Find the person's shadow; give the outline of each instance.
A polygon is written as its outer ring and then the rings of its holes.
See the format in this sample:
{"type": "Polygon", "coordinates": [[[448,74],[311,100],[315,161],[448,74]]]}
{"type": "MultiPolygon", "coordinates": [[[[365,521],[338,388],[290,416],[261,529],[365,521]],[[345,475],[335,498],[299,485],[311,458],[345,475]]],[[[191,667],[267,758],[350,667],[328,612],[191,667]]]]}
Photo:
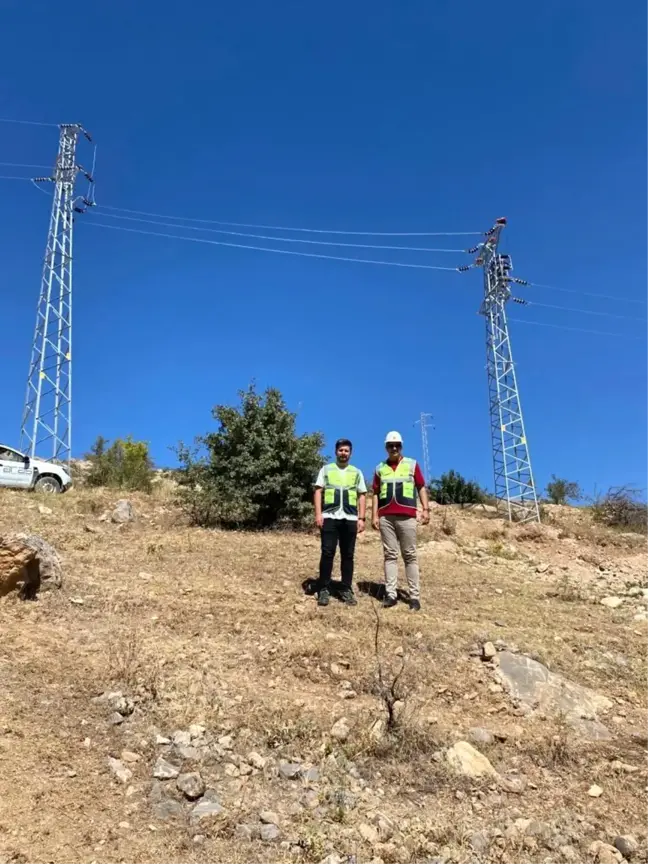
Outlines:
{"type": "MultiPolygon", "coordinates": [[[[302,583],[302,589],[307,596],[315,596],[318,592],[317,583],[318,585],[318,579],[307,577],[302,583]]],[[[339,600],[342,589],[342,585],[341,581],[332,580],[330,584],[330,595],[339,600]]]]}
{"type": "MultiPolygon", "coordinates": [[[[384,583],[367,580],[361,580],[356,583],[356,587],[358,592],[369,596],[381,602],[385,599],[385,587],[384,583]]],[[[302,583],[302,589],[307,596],[313,596],[317,594],[317,579],[313,578],[306,578],[302,583]]],[[[342,589],[342,583],[339,581],[331,581],[330,592],[332,596],[339,599],[340,593],[342,589]]],[[[409,602],[409,594],[401,589],[397,589],[397,599],[401,602],[409,602]]]]}

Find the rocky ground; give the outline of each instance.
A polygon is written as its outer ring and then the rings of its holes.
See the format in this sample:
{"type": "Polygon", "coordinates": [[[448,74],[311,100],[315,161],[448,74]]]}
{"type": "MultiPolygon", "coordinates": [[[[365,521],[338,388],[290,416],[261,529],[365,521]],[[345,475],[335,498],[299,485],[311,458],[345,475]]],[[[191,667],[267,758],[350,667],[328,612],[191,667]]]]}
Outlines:
{"type": "Polygon", "coordinates": [[[370,531],[357,543],[358,606],[318,609],[308,589],[319,559],[316,535],[223,533],[187,528],[168,501],[139,495],[117,506],[117,496],[75,490],[50,499],[17,492],[0,493],[0,535],[18,531],[42,537],[58,550],[63,568],[63,588],[46,581],[36,601],[21,600],[13,590],[0,603],[0,862],[404,862],[614,862],[646,860],[646,644],[648,599],[645,539],[592,526],[589,513],[548,507],[546,525],[508,527],[483,507],[471,512],[435,508],[431,526],[420,531],[423,611],[410,614],[405,603],[387,611],[380,607],[381,556],[378,538],[370,531]]]}

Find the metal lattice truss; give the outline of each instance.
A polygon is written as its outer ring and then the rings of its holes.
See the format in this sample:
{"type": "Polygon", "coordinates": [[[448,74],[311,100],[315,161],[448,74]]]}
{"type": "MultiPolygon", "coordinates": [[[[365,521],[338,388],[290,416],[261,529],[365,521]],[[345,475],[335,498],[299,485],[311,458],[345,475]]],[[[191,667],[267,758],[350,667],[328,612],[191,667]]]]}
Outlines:
{"type": "Polygon", "coordinates": [[[490,232],[475,263],[484,269],[484,298],[480,311],[486,317],[486,340],[490,422],[494,470],[495,492],[499,507],[505,509],[509,521],[540,521],[539,511],[510,342],[505,305],[512,298],[510,289],[512,264],[509,256],[498,254],[499,237],[506,220],[499,220],[490,232]]]}
{"type": "Polygon", "coordinates": [[[65,125],[60,126],[59,149],[53,176],[46,178],[35,178],[40,182],[50,181],[54,183],[54,192],[27,384],[27,389],[21,429],[21,449],[31,455],[68,463],[71,457],[72,418],[71,414],[72,356],[72,261],[74,212],[80,212],[92,203],[85,198],[77,199],[83,202],[84,207],[75,206],[75,183],[79,173],[83,173],[91,183],[93,178],[76,163],[76,150],[79,132],[90,138],[80,125],[65,125]]]}

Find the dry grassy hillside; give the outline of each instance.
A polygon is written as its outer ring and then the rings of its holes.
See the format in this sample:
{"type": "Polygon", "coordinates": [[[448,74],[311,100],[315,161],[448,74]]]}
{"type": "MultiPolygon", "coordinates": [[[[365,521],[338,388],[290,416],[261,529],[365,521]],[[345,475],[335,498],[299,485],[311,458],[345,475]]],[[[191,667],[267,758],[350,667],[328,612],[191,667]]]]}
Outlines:
{"type": "Polygon", "coordinates": [[[22,493],[0,493],[0,534],[14,530],[36,532],[56,546],[64,563],[64,587],[43,591],[36,602],[20,601],[14,593],[0,601],[0,862],[388,862],[563,862],[646,860],[646,560],[644,538],[595,528],[586,513],[551,507],[549,526],[509,528],[482,509],[471,513],[435,508],[431,526],[420,530],[423,612],[412,615],[404,604],[384,611],[373,597],[381,578],[380,540],[370,530],[358,543],[356,576],[364,590],[355,609],[337,603],[320,610],[301,584],[315,575],[320,547],[316,535],[223,533],[187,528],[170,503],[156,497],[132,496],[136,520],[121,525],[102,518],[119,496],[73,490],[64,496],[41,499],[22,493]],[[555,711],[552,701],[530,704],[501,677],[513,658],[533,657],[569,682],[594,690],[579,716],[555,711]],[[385,729],[393,682],[398,673],[394,729],[385,729]]]}

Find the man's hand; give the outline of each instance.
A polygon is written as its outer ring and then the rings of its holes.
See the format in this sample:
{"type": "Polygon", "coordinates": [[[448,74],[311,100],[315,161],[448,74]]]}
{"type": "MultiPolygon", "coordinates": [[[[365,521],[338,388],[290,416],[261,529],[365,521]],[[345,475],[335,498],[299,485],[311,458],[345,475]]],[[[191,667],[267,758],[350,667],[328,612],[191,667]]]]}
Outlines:
{"type": "Polygon", "coordinates": [[[323,526],[324,522],[324,518],[322,514],[318,514],[315,518],[316,526],[321,529],[323,526]]]}
{"type": "Polygon", "coordinates": [[[372,528],[375,530],[379,530],[379,519],[377,516],[372,518],[372,528]]]}
{"type": "Polygon", "coordinates": [[[426,525],[428,525],[430,521],[430,514],[429,510],[425,509],[422,511],[421,520],[421,524],[426,525]]]}
{"type": "Polygon", "coordinates": [[[360,534],[364,532],[366,527],[365,519],[359,519],[358,522],[357,526],[357,530],[358,534],[360,534]]]}

